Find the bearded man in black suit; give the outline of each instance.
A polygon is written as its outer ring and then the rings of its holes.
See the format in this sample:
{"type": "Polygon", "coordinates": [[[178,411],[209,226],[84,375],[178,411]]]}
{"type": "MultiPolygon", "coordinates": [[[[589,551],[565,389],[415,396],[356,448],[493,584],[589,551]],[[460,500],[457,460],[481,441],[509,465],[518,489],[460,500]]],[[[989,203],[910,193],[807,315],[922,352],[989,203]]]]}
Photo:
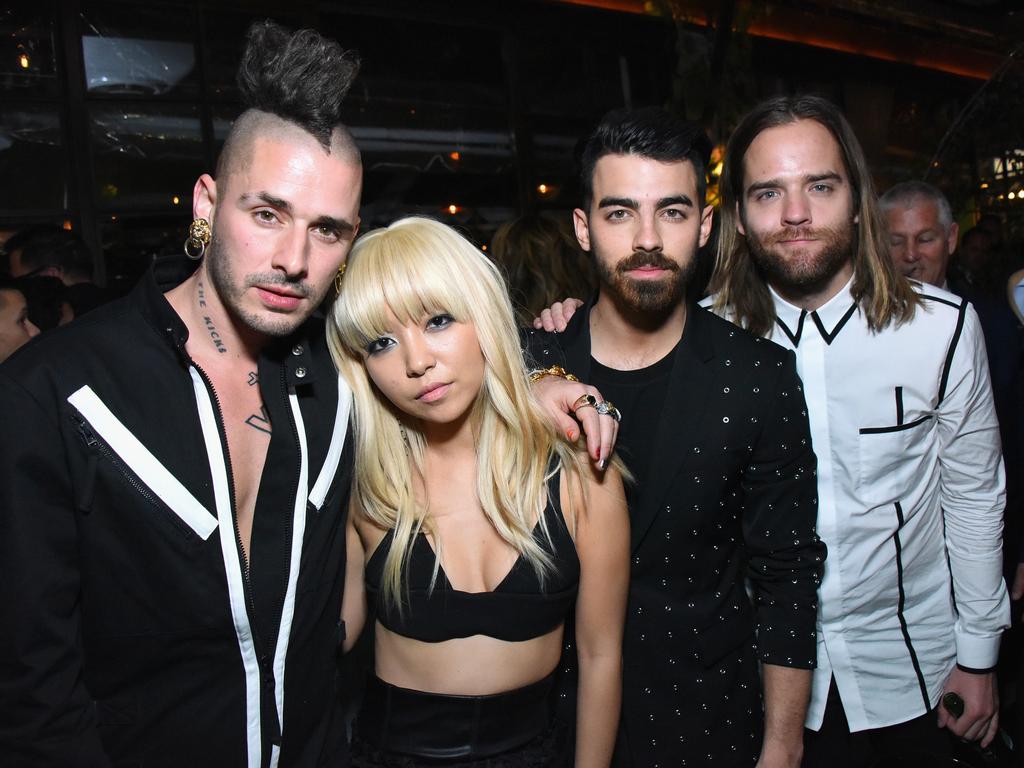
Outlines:
{"type": "MultiPolygon", "coordinates": [[[[600,280],[598,296],[577,311],[562,334],[532,336],[533,353],[541,361],[561,360],[567,370],[597,387],[625,415],[616,445],[637,482],[627,490],[632,526],[632,581],[625,634],[623,712],[615,764],[643,768],[678,766],[798,766],[815,650],[816,593],[826,552],[814,529],[817,508],[815,466],[804,399],[792,354],[699,308],[685,297],[697,254],[712,230],[712,207],[704,205],[708,141],[700,129],[659,109],[609,112],[587,142],[582,156],[583,207],[574,211],[575,232],[582,247],[593,255],[600,280]]],[[[595,404],[581,397],[580,409],[595,404]]]]}

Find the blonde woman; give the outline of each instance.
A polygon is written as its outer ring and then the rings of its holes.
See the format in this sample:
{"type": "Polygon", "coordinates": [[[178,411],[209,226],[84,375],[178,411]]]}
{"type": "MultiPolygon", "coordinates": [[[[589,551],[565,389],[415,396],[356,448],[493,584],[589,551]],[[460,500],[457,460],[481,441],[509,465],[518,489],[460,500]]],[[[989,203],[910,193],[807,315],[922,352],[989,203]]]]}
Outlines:
{"type": "Polygon", "coordinates": [[[445,225],[424,218],[407,218],[364,236],[354,248],[329,325],[333,355],[354,393],[357,476],[348,526],[348,566],[343,614],[351,644],[357,638],[369,607],[376,617],[375,668],[357,721],[353,746],[355,766],[485,765],[493,767],[559,765],[559,733],[551,714],[552,678],[561,653],[565,617],[573,610],[580,668],[575,757],[577,766],[607,766],[610,761],[620,709],[621,639],[628,579],[628,521],[620,474],[614,465],[602,475],[550,426],[531,396],[507,291],[495,267],[475,247],[445,225]]]}

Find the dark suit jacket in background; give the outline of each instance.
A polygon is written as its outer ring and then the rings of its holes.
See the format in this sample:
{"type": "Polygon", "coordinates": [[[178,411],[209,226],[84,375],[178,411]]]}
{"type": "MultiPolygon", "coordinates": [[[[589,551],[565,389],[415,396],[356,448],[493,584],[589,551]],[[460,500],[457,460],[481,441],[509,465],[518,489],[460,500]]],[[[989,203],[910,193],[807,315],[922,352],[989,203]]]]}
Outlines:
{"type": "MultiPolygon", "coordinates": [[[[799,668],[813,668],[816,654],[816,594],[826,550],[814,532],[817,508],[815,466],[804,399],[792,354],[693,305],[677,349],[661,421],[649,435],[654,444],[647,480],[631,508],[632,572],[625,632],[623,710],[616,764],[641,767],[753,765],[760,750],[763,724],[757,661],[799,668]],[[744,586],[749,575],[753,593],[753,605],[744,586]]],[[[578,311],[563,334],[529,333],[530,353],[540,366],[560,364],[587,382],[591,367],[589,304],[578,311]]],[[[562,696],[571,703],[576,688],[571,649],[561,665],[569,671],[562,696]]]]}

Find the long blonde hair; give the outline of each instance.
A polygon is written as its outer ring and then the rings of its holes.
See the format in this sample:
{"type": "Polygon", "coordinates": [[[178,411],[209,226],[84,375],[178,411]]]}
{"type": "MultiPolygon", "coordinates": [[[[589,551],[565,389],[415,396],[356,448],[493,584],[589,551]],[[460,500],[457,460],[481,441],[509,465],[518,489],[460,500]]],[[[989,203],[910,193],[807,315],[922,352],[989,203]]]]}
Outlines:
{"type": "Polygon", "coordinates": [[[757,335],[769,336],[772,332],[776,317],[774,304],[764,277],[752,258],[745,238],[738,233],[737,220],[743,205],[744,158],[751,143],[764,130],[805,120],[816,121],[830,132],[838,144],[853,191],[854,211],[858,216],[852,255],[854,275],[851,291],[873,332],[878,332],[891,324],[898,325],[911,319],[920,301],[911,285],[895,268],[890,258],[886,227],[878,205],[866,159],[851,127],[837,107],[823,98],[812,95],[777,97],[761,103],[744,118],[729,139],[719,186],[722,202],[718,256],[709,289],[715,296],[715,308],[729,313],[733,320],[757,335]]]}
{"type": "Polygon", "coordinates": [[[448,226],[426,218],[409,217],[361,237],[352,249],[340,294],[329,315],[328,336],[333,359],[353,391],[356,440],[356,497],[358,512],[375,527],[395,532],[384,566],[382,589],[385,599],[400,609],[404,592],[403,573],[415,538],[421,531],[433,535],[436,549],[434,576],[436,580],[442,545],[424,504],[417,503],[413,489],[414,476],[422,474],[426,440],[413,421],[395,408],[370,380],[363,359],[368,344],[388,333],[389,310],[400,324],[443,312],[474,327],[485,362],[484,382],[471,413],[478,444],[477,494],[482,510],[501,538],[518,552],[543,580],[553,567],[550,554],[534,537],[533,526],[538,523],[545,539],[551,543],[543,512],[549,502],[547,486],[552,472],[563,466],[578,474],[581,466],[571,446],[550,427],[530,392],[510,300],[499,271],[479,250],[448,226]]]}

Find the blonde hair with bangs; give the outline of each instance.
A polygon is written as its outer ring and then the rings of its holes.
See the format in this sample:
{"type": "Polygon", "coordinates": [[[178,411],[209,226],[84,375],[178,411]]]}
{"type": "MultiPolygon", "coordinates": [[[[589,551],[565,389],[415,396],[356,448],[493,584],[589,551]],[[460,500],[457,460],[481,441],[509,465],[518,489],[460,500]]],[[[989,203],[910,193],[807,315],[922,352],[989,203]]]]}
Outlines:
{"type": "Polygon", "coordinates": [[[333,358],[353,391],[356,438],[356,469],[355,494],[359,513],[379,529],[395,531],[385,564],[382,589],[385,599],[400,609],[405,588],[402,574],[416,536],[425,531],[433,536],[436,553],[432,588],[439,569],[442,544],[424,505],[418,504],[413,491],[414,476],[423,472],[424,435],[372,384],[364,364],[366,346],[388,332],[389,311],[401,324],[442,312],[473,326],[485,361],[484,382],[472,412],[478,450],[477,493],[482,510],[499,535],[531,565],[542,582],[553,566],[551,556],[534,538],[533,527],[536,523],[550,544],[545,518],[552,459],[579,475],[581,466],[572,447],[554,431],[531,395],[507,288],[497,268],[474,246],[445,224],[427,218],[409,217],[362,236],[352,249],[339,296],[329,316],[328,337],[333,358]]]}

